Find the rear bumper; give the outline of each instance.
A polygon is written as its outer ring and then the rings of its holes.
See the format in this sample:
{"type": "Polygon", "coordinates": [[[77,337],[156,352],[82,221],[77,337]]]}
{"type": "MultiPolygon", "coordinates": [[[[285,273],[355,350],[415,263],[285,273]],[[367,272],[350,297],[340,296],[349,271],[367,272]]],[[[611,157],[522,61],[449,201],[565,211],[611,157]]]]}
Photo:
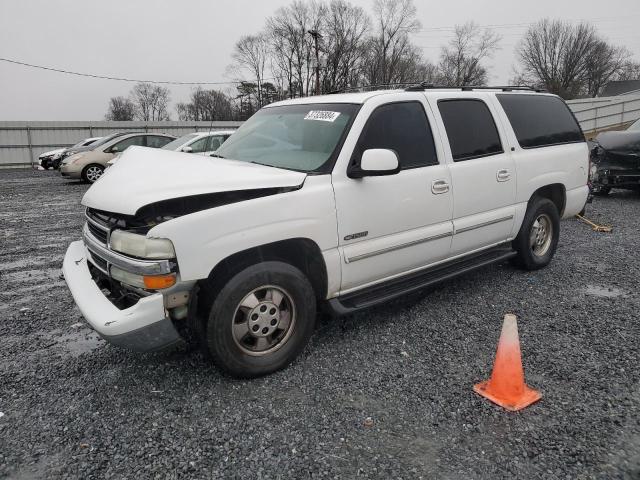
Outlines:
{"type": "Polygon", "coordinates": [[[566,191],[566,199],[565,208],[563,214],[563,218],[570,218],[580,213],[586,205],[589,194],[589,187],[585,185],[580,187],[566,191]]]}
{"type": "Polygon", "coordinates": [[[151,351],[158,350],[183,342],[181,337],[166,314],[163,295],[158,293],[142,298],[134,305],[123,310],[118,309],[103,293],[92,278],[87,263],[87,254],[82,240],[70,244],[66,253],[63,264],[63,272],[65,280],[79,309],[89,324],[99,335],[112,344],[136,351],[151,351]]]}

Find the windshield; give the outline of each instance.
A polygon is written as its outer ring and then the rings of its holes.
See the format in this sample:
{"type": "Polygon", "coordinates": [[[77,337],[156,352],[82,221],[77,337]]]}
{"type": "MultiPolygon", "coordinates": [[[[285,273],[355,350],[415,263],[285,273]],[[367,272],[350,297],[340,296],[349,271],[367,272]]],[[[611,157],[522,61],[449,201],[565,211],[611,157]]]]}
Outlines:
{"type": "Polygon", "coordinates": [[[629,126],[627,130],[634,131],[640,131],[640,119],[638,120],[637,120],[629,126]]]}
{"type": "Polygon", "coordinates": [[[162,149],[173,150],[177,149],[198,136],[198,133],[191,133],[182,136],[161,147],[162,149]]]}
{"type": "Polygon", "coordinates": [[[281,168],[307,172],[322,171],[324,166],[330,165],[338,146],[358,110],[359,105],[347,104],[305,104],[263,108],[241,126],[216,152],[216,156],[281,168]]]}

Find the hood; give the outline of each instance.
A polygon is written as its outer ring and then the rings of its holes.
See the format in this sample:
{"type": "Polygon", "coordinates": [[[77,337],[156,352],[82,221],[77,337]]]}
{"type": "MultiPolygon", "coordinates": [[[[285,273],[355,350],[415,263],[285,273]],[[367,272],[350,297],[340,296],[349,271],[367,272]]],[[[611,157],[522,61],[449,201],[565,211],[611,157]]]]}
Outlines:
{"type": "Polygon", "coordinates": [[[133,146],[126,149],[116,163],[105,171],[101,178],[89,188],[82,200],[82,204],[88,207],[108,212],[130,215],[134,215],[141,207],[165,200],[222,192],[231,192],[301,186],[307,175],[303,173],[249,163],[151,148],[133,146]]]}
{"type": "Polygon", "coordinates": [[[604,149],[610,152],[623,152],[640,151],[640,131],[611,131],[600,133],[594,140],[604,149]]]}
{"type": "Polygon", "coordinates": [[[45,152],[39,155],[39,157],[45,157],[54,155],[62,152],[66,150],[66,148],[61,148],[54,150],[45,152]]]}

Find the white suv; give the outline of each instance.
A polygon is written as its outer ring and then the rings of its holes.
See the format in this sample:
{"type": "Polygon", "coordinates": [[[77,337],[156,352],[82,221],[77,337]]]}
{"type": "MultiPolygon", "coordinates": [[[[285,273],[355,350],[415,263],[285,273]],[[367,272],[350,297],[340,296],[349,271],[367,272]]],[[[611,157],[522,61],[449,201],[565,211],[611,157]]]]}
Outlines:
{"type": "Polygon", "coordinates": [[[75,300],[90,325],[109,342],[137,350],[159,349],[194,336],[222,369],[235,376],[251,377],[269,373],[288,365],[301,351],[312,334],[318,304],[337,314],[354,312],[488,264],[510,258],[529,271],[546,266],[555,254],[561,220],[580,212],[587,199],[588,149],[579,126],[565,103],[557,96],[512,88],[480,89],[437,89],[419,86],[407,89],[301,98],[268,105],[253,116],[217,151],[217,158],[197,157],[185,164],[180,153],[131,147],[123,155],[129,159],[114,166],[83,197],[87,218],[82,240],[71,244],[64,259],[64,275],[75,300]]]}

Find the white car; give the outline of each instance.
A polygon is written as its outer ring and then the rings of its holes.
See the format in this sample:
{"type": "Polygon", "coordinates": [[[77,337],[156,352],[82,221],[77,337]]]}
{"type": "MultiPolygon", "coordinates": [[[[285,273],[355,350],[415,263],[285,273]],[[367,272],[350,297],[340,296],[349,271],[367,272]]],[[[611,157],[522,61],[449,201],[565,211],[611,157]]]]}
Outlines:
{"type": "MultiPolygon", "coordinates": [[[[190,133],[182,136],[162,147],[162,149],[186,153],[192,153],[202,155],[211,155],[234,133],[233,129],[228,131],[222,131],[200,132],[190,133]]],[[[122,154],[122,152],[108,162],[108,167],[113,165],[118,161],[122,154]]]]}
{"type": "Polygon", "coordinates": [[[221,131],[197,132],[184,135],[166,145],[162,148],[166,150],[172,150],[187,153],[194,153],[202,155],[209,155],[217,150],[234,132],[234,130],[225,130],[221,131]]]}
{"type": "Polygon", "coordinates": [[[36,169],[41,167],[48,171],[49,168],[58,169],[63,157],[67,152],[74,151],[79,148],[86,147],[92,144],[103,137],[91,137],[85,139],[70,147],[68,147],[57,149],[40,154],[38,158],[38,162],[31,165],[36,169]]]}
{"type": "Polygon", "coordinates": [[[186,166],[180,153],[134,147],[124,152],[122,165],[109,171],[85,193],[86,220],[81,239],[67,249],[63,268],[65,279],[82,314],[96,331],[111,343],[137,350],[160,349],[195,336],[221,369],[239,377],[256,377],[285,367],[301,352],[313,332],[318,304],[338,315],[355,312],[489,264],[510,259],[529,271],[547,266],[556,251],[561,220],[579,213],[587,200],[588,148],[578,123],[561,97],[514,88],[436,89],[423,85],[402,90],[344,94],[294,99],[268,105],[253,116],[215,153],[218,158],[194,157],[186,166]]]}

